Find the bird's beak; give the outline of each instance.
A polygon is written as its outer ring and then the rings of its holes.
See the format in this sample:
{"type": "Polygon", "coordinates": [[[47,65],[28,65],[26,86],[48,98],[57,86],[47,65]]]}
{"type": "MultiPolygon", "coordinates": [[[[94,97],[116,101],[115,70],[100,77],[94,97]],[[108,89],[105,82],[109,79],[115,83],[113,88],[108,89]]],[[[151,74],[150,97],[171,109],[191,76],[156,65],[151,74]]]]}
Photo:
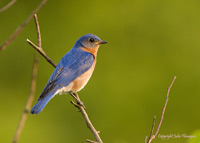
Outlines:
{"type": "Polygon", "coordinates": [[[102,40],[98,43],[101,44],[105,44],[109,42],[102,40]]]}

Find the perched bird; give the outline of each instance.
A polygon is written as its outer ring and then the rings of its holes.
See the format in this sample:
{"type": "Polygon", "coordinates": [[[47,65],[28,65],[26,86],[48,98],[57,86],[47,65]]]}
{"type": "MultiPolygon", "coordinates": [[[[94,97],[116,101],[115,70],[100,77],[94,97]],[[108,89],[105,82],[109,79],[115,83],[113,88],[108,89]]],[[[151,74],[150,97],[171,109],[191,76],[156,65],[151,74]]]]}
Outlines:
{"type": "Polygon", "coordinates": [[[94,70],[96,62],[98,48],[99,48],[100,44],[106,44],[107,42],[102,40],[98,37],[92,34],[86,34],[78,39],[72,49],[62,58],[52,74],[49,79],[39,98],[37,103],[34,106],[31,111],[31,114],[37,114],[41,112],[46,105],[56,94],[70,93],[76,93],[82,89],[83,89],[89,80],[94,70]]]}

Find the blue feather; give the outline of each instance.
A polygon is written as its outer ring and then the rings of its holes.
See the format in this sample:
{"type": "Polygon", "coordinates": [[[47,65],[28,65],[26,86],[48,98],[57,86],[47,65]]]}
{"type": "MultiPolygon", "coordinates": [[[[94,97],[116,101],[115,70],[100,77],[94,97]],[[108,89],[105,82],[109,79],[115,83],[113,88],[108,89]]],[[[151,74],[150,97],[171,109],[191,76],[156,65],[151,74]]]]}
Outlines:
{"type": "Polygon", "coordinates": [[[39,114],[50,100],[55,96],[55,93],[51,93],[50,95],[46,96],[42,99],[37,102],[34,106],[31,111],[31,114],[39,114]]]}
{"type": "Polygon", "coordinates": [[[41,112],[46,105],[54,96],[58,90],[68,85],[75,79],[91,68],[94,62],[94,56],[90,53],[82,50],[82,49],[73,47],[64,57],[63,57],[59,63],[49,79],[38,100],[38,101],[31,111],[31,114],[37,114],[41,112]]]}

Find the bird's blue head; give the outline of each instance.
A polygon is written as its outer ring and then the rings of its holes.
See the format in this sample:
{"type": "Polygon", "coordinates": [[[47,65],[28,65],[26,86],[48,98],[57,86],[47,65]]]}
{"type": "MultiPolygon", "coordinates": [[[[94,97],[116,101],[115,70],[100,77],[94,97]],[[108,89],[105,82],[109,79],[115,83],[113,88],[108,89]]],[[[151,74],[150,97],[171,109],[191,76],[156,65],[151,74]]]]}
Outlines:
{"type": "Polygon", "coordinates": [[[96,48],[100,46],[100,44],[106,44],[107,42],[103,40],[101,40],[98,36],[91,34],[87,34],[79,38],[76,42],[75,46],[79,46],[78,47],[80,46],[84,48],[96,48]]]}

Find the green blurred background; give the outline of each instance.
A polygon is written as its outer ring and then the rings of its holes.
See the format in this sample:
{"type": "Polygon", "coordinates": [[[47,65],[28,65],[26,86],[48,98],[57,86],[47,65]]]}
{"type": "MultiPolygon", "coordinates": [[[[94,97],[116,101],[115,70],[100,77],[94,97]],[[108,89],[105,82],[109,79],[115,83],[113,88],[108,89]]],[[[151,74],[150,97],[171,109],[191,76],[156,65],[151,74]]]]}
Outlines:
{"type": "MultiPolygon", "coordinates": [[[[190,134],[196,130],[200,129],[199,119],[200,99],[200,39],[200,1],[194,0],[170,0],[164,1],[154,0],[150,1],[146,0],[127,0],[121,1],[109,0],[93,1],[89,0],[85,1],[48,1],[46,5],[38,12],[38,17],[41,29],[43,49],[57,64],[65,53],[69,51],[79,37],[88,33],[92,33],[109,42],[109,44],[101,46],[98,53],[98,61],[95,70],[91,79],[85,88],[79,94],[86,107],[90,118],[96,128],[101,131],[100,135],[105,143],[123,143],[144,142],[145,136],[149,135],[151,129],[153,116],[156,115],[159,120],[166,97],[167,88],[176,74],[177,78],[171,90],[170,98],[162,125],[159,134],[163,135],[176,134],[190,134]]],[[[32,20],[6,50],[0,52],[0,142],[4,143],[11,142],[19,121],[27,99],[30,90],[30,86],[32,66],[35,50],[26,43],[27,38],[37,43],[37,39],[34,21],[32,20]]],[[[94,139],[86,125],[81,115],[76,108],[70,104],[70,95],[62,95],[54,98],[39,115],[29,115],[19,141],[21,143],[61,143],[65,142],[70,143],[76,143],[85,142],[86,138],[94,139]]],[[[38,0],[30,1],[22,0],[17,2],[11,8],[0,14],[0,43],[3,43],[30,14],[42,0],[38,0]]],[[[40,56],[40,60],[37,81],[37,86],[34,104],[39,96],[54,68],[40,56]]],[[[160,142],[164,143],[169,142],[185,143],[189,141],[183,138],[177,139],[163,140],[156,138],[155,142],[160,142]]],[[[0,7],[2,7],[10,1],[8,0],[0,0],[0,7]]]]}

